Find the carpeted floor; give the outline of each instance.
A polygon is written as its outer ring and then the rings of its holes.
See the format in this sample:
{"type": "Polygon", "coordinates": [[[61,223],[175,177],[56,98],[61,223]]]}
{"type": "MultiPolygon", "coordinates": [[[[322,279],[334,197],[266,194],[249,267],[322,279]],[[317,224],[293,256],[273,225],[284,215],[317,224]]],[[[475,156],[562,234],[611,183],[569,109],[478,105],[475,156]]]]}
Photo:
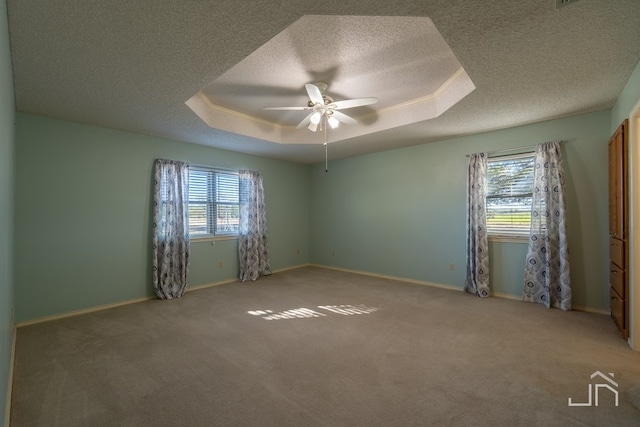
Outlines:
{"type": "Polygon", "coordinates": [[[465,293],[310,267],[275,274],[252,283],[233,283],[188,293],[183,299],[167,301],[156,300],[18,328],[11,422],[11,427],[60,426],[460,426],[481,425],[556,426],[640,426],[640,354],[633,352],[618,334],[610,317],[590,313],[549,310],[539,305],[496,298],[480,299],[465,293]],[[568,401],[587,404],[589,383],[594,387],[592,406],[568,407],[568,401]],[[599,406],[595,407],[595,384],[609,383],[610,389],[599,388],[599,406]],[[590,376],[600,370],[608,379],[590,376]],[[619,405],[615,407],[614,390],[619,394],[619,405]]]}

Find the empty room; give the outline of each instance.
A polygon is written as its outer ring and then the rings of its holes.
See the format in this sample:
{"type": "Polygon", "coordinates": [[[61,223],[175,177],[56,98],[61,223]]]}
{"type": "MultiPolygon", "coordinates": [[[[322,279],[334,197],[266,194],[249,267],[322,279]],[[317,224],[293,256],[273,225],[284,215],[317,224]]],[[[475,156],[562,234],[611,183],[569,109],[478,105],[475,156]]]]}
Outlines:
{"type": "Polygon", "coordinates": [[[640,426],[640,170],[640,1],[568,0],[244,1],[0,0],[0,422],[5,427],[62,426],[578,426],[640,426]]]}

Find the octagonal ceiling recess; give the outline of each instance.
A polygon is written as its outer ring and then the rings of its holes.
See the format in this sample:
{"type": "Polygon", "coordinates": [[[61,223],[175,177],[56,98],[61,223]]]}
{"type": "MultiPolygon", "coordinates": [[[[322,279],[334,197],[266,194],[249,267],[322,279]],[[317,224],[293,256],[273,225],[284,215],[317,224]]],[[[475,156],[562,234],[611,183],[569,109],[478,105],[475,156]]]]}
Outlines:
{"type": "Polygon", "coordinates": [[[326,94],[336,101],[355,98],[376,97],[380,101],[376,104],[345,110],[359,123],[350,125],[343,124],[327,133],[327,142],[334,142],[437,117],[474,90],[475,86],[431,20],[422,17],[322,16],[308,15],[299,19],[189,99],[186,104],[210,127],[283,144],[315,144],[324,142],[324,134],[310,132],[306,127],[296,130],[296,125],[307,115],[308,111],[265,111],[264,107],[305,106],[309,100],[303,85],[320,81],[328,82],[326,94]]]}

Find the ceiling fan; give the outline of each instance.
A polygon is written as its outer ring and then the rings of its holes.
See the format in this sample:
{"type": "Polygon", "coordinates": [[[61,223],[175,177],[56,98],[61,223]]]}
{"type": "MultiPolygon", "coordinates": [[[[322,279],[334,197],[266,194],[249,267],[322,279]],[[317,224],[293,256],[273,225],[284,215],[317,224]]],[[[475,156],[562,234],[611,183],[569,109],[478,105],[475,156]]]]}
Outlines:
{"type": "Polygon", "coordinates": [[[326,82],[318,81],[318,82],[305,84],[305,88],[309,97],[308,106],[300,107],[266,107],[265,110],[303,110],[312,111],[295,127],[299,129],[306,126],[312,131],[322,130],[322,123],[323,119],[332,129],[336,128],[340,123],[351,124],[357,123],[356,120],[338,110],[353,108],[373,104],[379,101],[377,98],[372,97],[335,101],[329,96],[324,93],[328,86],[326,82]]]}

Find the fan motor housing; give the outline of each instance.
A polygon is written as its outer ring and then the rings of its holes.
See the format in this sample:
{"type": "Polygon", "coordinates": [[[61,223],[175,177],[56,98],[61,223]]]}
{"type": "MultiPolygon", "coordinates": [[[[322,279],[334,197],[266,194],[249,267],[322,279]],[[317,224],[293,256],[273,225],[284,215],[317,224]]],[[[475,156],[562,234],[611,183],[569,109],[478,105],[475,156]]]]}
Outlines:
{"type": "MultiPolygon", "coordinates": [[[[330,97],[326,95],[323,95],[324,105],[328,105],[334,102],[334,100],[330,97]]],[[[307,105],[309,106],[307,107],[313,107],[315,104],[310,100],[309,100],[307,105]]]]}

